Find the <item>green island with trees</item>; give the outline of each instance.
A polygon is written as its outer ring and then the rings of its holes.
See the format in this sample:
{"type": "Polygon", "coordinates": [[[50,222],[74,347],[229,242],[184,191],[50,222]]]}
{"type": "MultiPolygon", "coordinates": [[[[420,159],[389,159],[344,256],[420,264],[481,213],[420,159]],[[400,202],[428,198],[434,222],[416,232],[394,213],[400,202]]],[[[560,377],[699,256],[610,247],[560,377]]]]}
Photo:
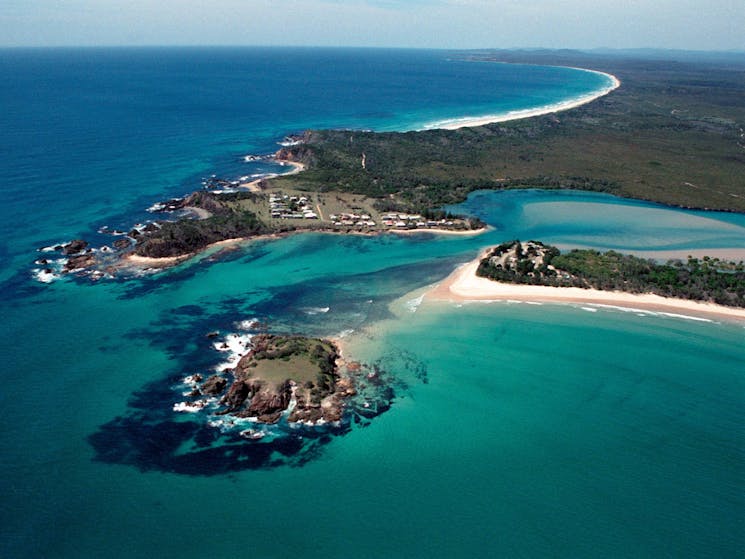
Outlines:
{"type": "Polygon", "coordinates": [[[635,293],[653,293],[661,296],[707,302],[736,307],[745,307],[745,265],[742,261],[737,263],[706,257],[702,259],[688,257],[687,261],[671,260],[664,264],[655,261],[613,251],[602,252],[586,249],[577,249],[562,253],[558,248],[535,241],[522,242],[516,240],[504,243],[489,251],[481,261],[476,272],[478,276],[502,282],[561,287],[571,287],[635,293]]]}

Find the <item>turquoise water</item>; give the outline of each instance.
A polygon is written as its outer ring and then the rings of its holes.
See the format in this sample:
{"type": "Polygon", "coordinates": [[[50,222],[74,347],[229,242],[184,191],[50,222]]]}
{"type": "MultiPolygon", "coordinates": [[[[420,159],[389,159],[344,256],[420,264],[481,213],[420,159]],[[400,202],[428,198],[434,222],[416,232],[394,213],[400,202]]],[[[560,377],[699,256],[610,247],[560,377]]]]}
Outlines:
{"type": "Polygon", "coordinates": [[[610,312],[590,313],[577,308],[502,304],[460,306],[423,304],[415,313],[402,309],[403,319],[375,328],[359,351],[394,356],[401,351],[426,366],[428,384],[414,388],[410,398],[386,417],[385,448],[408,449],[385,459],[383,470],[416,472],[409,506],[397,501],[389,528],[408,525],[427,536],[427,551],[436,556],[459,555],[464,548],[478,555],[584,557],[735,556],[742,545],[742,458],[743,330],[610,312]]]}
{"type": "MultiPolygon", "coordinates": [[[[8,513],[4,521],[7,548],[16,556],[86,556],[110,547],[141,557],[156,548],[161,557],[235,554],[245,550],[265,558],[292,554],[360,557],[471,554],[606,556],[735,556],[742,543],[742,417],[745,332],[741,326],[548,305],[422,305],[412,314],[406,293],[444,277],[457,263],[469,259],[484,239],[300,235],[277,241],[250,243],[211,262],[192,263],[158,276],[116,284],[55,283],[34,298],[33,315],[25,305],[8,309],[2,340],[15,339],[7,370],[26,372],[5,379],[2,442],[8,513]],[[226,454],[201,455],[193,433],[177,431],[185,419],[170,412],[176,379],[222,361],[204,335],[212,330],[235,331],[236,321],[260,317],[274,330],[332,334],[354,328],[347,352],[389,369],[395,391],[392,408],[367,424],[327,440],[307,438],[303,444],[273,451],[272,463],[226,454]],[[14,337],[7,324],[46,336],[14,337]],[[330,307],[320,316],[309,309],[330,307]]],[[[504,193],[523,209],[541,198],[538,192],[504,193]]]]}
{"type": "Polygon", "coordinates": [[[494,227],[495,231],[490,236],[496,240],[517,238],[542,240],[564,248],[581,248],[614,249],[634,252],[677,251],[715,249],[742,249],[745,243],[745,215],[721,212],[685,211],[640,201],[619,199],[605,194],[584,192],[552,192],[538,191],[511,191],[497,193],[486,191],[473,193],[463,205],[451,207],[453,211],[476,215],[494,227]]]}
{"type": "MultiPolygon", "coordinates": [[[[480,237],[374,237],[306,235],[248,243],[154,276],[94,284],[69,280],[42,286],[30,274],[37,246],[145,218],[144,207],[213,173],[243,174],[243,153],[271,149],[289,125],[270,111],[260,127],[232,117],[242,110],[260,124],[259,112],[222,87],[238,68],[252,68],[262,58],[267,67],[282,67],[287,92],[304,81],[288,52],[207,52],[132,56],[116,51],[75,53],[63,68],[74,77],[97,63],[102,69],[82,90],[52,71],[57,53],[3,54],[4,67],[46,68],[47,74],[21,74],[20,84],[53,97],[13,97],[14,109],[1,115],[6,131],[14,114],[15,148],[5,151],[0,342],[2,373],[0,556],[5,557],[253,557],[509,556],[540,557],[731,557],[743,554],[745,462],[743,434],[745,330],[739,325],[555,305],[417,303],[418,289],[437,282],[488,244],[514,238],[538,238],[566,246],[633,249],[745,248],[745,219],[741,215],[684,211],[597,194],[537,191],[474,193],[460,209],[481,215],[493,228],[480,237]],[[345,336],[347,353],[383,368],[391,391],[376,418],[358,418],[334,433],[302,432],[251,445],[207,425],[204,416],[172,413],[184,374],[207,370],[225,360],[205,334],[238,332],[247,319],[260,319],[272,331],[345,336]],[[84,109],[100,119],[70,128],[84,109]],[[185,83],[195,97],[176,96],[185,83]],[[220,103],[205,102],[220,93],[220,103]]],[[[441,54],[380,53],[369,54],[389,76],[418,63],[433,76],[448,64],[441,54]]],[[[321,67],[359,67],[361,59],[322,51],[305,53],[307,68],[321,67]]],[[[365,97],[341,78],[335,84],[338,96],[365,97]]],[[[376,117],[359,116],[361,126],[377,127],[376,117]]],[[[475,79],[490,68],[479,64],[475,79]]],[[[330,110],[314,119],[327,123],[330,110]]],[[[395,126],[398,113],[385,116],[395,126]]]]}

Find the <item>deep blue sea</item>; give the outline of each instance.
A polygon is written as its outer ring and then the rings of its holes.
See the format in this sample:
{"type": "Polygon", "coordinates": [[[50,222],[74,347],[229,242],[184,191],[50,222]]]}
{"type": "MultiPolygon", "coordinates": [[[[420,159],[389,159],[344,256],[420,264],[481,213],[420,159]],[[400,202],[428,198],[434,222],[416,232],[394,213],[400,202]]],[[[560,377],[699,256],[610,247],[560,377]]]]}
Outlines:
{"type": "Polygon", "coordinates": [[[477,192],[455,210],[477,214],[493,227],[481,237],[350,237],[313,234],[249,242],[230,252],[210,253],[157,276],[100,281],[64,279],[45,285],[33,277],[38,248],[80,236],[111,242],[95,232],[153,218],[144,209],[160,200],[192,191],[213,173],[227,178],[278,171],[269,161],[246,163],[243,156],[270,154],[285,135],[316,127],[409,131],[451,118],[504,113],[575,98],[607,86],[606,77],[573,69],[467,62],[454,52],[434,51],[249,48],[175,49],[52,49],[0,50],[0,305],[1,407],[0,449],[0,558],[190,557],[736,557],[745,554],[745,330],[741,324],[570,305],[422,303],[419,294],[490,244],[514,238],[537,238],[563,246],[662,251],[745,248],[745,215],[680,210],[592,193],[540,191],[477,192]],[[274,331],[344,337],[347,354],[385,370],[378,416],[349,422],[336,432],[277,430],[275,438],[250,443],[207,423],[207,415],[175,413],[184,375],[208,371],[226,359],[206,333],[251,335],[251,319],[274,331]]]}

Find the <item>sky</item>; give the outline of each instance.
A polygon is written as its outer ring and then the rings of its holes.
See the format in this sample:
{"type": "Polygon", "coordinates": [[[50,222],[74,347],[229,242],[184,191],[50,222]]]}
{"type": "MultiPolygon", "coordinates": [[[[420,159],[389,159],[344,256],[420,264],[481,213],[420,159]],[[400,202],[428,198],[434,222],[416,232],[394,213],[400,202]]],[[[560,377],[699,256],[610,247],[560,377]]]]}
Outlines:
{"type": "Polygon", "coordinates": [[[0,46],[178,45],[272,45],[455,48],[660,48],[701,50],[745,50],[745,0],[267,0],[0,0],[0,46]]]}

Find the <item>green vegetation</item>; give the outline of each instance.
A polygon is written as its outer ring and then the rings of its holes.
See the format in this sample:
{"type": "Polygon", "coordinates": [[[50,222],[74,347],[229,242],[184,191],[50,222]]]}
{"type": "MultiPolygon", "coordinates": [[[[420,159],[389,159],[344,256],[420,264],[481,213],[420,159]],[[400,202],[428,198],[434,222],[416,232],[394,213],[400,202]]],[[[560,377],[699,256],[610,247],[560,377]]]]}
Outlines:
{"type": "Polygon", "coordinates": [[[330,341],[296,336],[285,336],[263,334],[255,336],[252,340],[253,350],[239,363],[240,378],[260,379],[276,386],[290,380],[320,396],[332,391],[336,381],[336,361],[338,354],[334,345],[330,341]]]}
{"type": "Polygon", "coordinates": [[[653,293],[661,296],[712,302],[728,306],[745,307],[745,266],[743,262],[735,263],[707,257],[700,259],[689,257],[687,262],[671,261],[665,264],[612,251],[603,253],[593,250],[574,250],[562,255],[557,248],[533,241],[523,244],[516,240],[494,248],[481,262],[476,275],[503,282],[622,291],[634,293],[653,293]]]}
{"type": "Polygon", "coordinates": [[[236,203],[253,195],[249,193],[243,193],[224,196],[218,200],[214,195],[201,192],[193,195],[188,198],[190,204],[208,211],[213,215],[203,220],[185,219],[174,222],[164,222],[160,228],[142,234],[135,249],[135,253],[141,256],[157,258],[186,255],[201,250],[213,243],[226,239],[248,237],[269,232],[268,228],[254,213],[240,207],[236,203]]]}
{"type": "Polygon", "coordinates": [[[579,66],[609,72],[621,79],[623,87],[590,104],[558,114],[453,131],[439,130],[403,133],[379,133],[348,131],[314,131],[306,134],[304,144],[283,150],[283,156],[306,163],[308,170],[300,174],[271,180],[272,186],[318,191],[350,192],[377,198],[379,208],[423,211],[462,200],[474,189],[530,188],[567,188],[598,191],[686,207],[745,211],[745,142],[742,135],[745,127],[745,64],[732,67],[713,63],[640,60],[569,53],[485,53],[474,59],[579,66]]]}
{"type": "MultiPolygon", "coordinates": [[[[339,356],[336,347],[329,341],[298,336],[286,336],[262,334],[252,338],[252,350],[240,360],[233,371],[235,379],[219,401],[227,407],[220,414],[232,414],[238,417],[256,417],[261,423],[277,423],[285,411],[290,410],[287,419],[291,423],[302,421],[312,424],[321,421],[337,422],[342,419],[346,399],[357,393],[350,378],[339,376],[336,362],[339,356]]],[[[211,377],[201,386],[207,393],[214,394],[222,390],[227,384],[223,378],[211,377]]]]}

